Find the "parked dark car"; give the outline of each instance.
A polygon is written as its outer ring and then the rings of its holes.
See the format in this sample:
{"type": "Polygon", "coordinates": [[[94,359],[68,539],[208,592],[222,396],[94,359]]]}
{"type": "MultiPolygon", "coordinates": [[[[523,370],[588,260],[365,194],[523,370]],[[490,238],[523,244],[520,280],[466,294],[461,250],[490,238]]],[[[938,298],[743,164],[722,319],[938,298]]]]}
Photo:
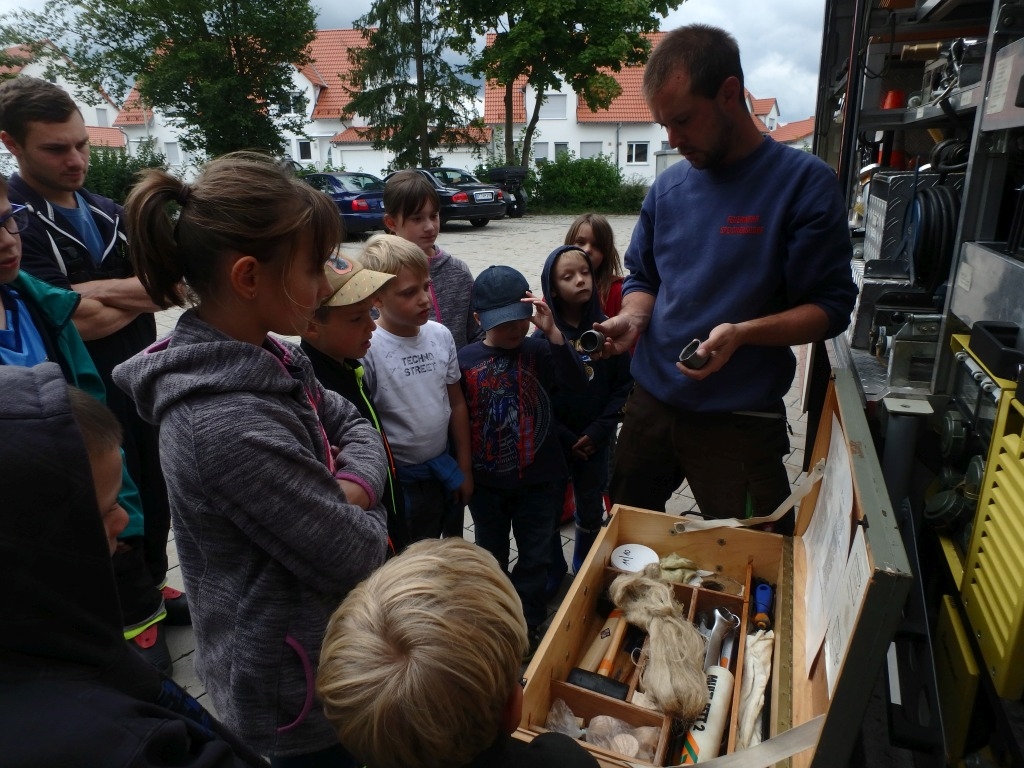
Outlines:
{"type": "Polygon", "coordinates": [[[303,180],[332,198],[339,210],[347,234],[354,234],[384,229],[384,206],[383,201],[384,181],[370,174],[361,172],[333,172],[304,175],[303,180]]]}
{"type": "Polygon", "coordinates": [[[492,219],[502,219],[506,212],[506,202],[503,191],[497,186],[482,182],[464,170],[446,167],[417,170],[433,183],[440,199],[440,218],[442,223],[452,220],[468,220],[474,227],[483,227],[492,219]]]}

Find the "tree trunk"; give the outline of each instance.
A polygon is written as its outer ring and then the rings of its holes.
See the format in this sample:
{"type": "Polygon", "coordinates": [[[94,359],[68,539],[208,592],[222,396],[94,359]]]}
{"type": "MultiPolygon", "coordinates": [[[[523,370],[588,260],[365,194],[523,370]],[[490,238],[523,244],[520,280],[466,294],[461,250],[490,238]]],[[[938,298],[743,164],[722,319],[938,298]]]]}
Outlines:
{"type": "Polygon", "coordinates": [[[513,117],[514,95],[515,84],[514,80],[506,84],[504,96],[505,120],[505,134],[504,138],[505,150],[505,160],[507,166],[516,165],[514,136],[513,129],[513,117]]]}
{"type": "MultiPolygon", "coordinates": [[[[422,9],[422,0],[414,0],[413,6],[414,16],[414,23],[416,28],[415,43],[416,88],[418,105],[426,105],[426,96],[424,64],[422,9]]],[[[431,164],[429,138],[429,124],[426,110],[418,107],[416,114],[418,133],[420,161],[420,167],[429,168],[431,164]]]]}
{"type": "Polygon", "coordinates": [[[540,109],[545,100],[545,95],[541,92],[536,92],[534,108],[530,120],[524,133],[521,165],[525,168],[529,168],[529,162],[532,146],[532,138],[538,122],[540,109]]]}

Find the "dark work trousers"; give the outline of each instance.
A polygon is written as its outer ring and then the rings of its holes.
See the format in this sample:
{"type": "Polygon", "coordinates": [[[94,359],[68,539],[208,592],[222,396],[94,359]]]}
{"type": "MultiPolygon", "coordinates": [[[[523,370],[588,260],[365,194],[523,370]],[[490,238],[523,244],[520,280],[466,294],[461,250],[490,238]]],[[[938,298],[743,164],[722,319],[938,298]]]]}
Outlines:
{"type": "Polygon", "coordinates": [[[525,485],[513,488],[498,488],[476,485],[469,504],[473,520],[476,543],[491,553],[507,573],[510,557],[510,530],[514,534],[518,556],[510,576],[513,585],[521,600],[527,624],[531,629],[540,626],[547,617],[545,593],[548,566],[551,554],[551,543],[565,494],[564,480],[525,485]]]}
{"type": "MultiPolygon", "coordinates": [[[[624,421],[619,436],[610,492],[612,502],[664,512],[667,500],[686,478],[703,517],[711,518],[746,518],[749,499],[754,517],[771,514],[790,493],[790,482],[783,462],[790,449],[784,405],[781,401],[766,416],[729,413],[698,413],[678,411],[655,398],[637,384],[626,404],[624,421]]],[[[789,515],[774,525],[774,532],[792,534],[793,516],[789,515]]]]}

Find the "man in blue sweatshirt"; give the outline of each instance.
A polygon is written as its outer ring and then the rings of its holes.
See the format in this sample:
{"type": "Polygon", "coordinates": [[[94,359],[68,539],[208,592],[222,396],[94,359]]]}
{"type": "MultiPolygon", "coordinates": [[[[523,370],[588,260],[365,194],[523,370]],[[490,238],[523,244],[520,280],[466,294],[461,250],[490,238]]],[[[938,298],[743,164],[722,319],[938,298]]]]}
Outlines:
{"type": "MultiPolygon", "coordinates": [[[[644,95],[655,120],[667,129],[670,143],[685,158],[659,176],[646,198],[625,259],[628,270],[621,313],[598,326],[607,336],[604,355],[626,351],[639,338],[631,369],[637,384],[626,406],[610,491],[614,502],[662,510],[673,491],[687,478],[702,515],[719,518],[769,514],[789,495],[789,481],[783,462],[790,449],[783,398],[792,383],[796,363],[789,346],[830,338],[846,329],[857,291],[850,270],[851,249],[842,194],[831,169],[814,155],[778,144],[760,132],[747,110],[738,46],[732,36],[718,28],[694,24],[668,33],[650,57],[643,78],[644,95]],[[689,367],[679,363],[680,352],[694,339],[702,340],[689,367]]],[[[791,533],[793,522],[790,514],[774,530],[791,533]]]]}

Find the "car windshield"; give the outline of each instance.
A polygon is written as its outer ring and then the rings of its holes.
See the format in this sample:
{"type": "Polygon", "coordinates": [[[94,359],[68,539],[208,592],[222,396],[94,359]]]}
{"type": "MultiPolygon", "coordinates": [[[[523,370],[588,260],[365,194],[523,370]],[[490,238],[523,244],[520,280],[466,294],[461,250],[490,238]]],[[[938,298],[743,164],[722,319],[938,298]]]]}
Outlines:
{"type": "Polygon", "coordinates": [[[450,185],[471,184],[481,183],[476,178],[463,171],[456,169],[432,169],[431,174],[444,184],[450,185]]]}
{"type": "Polygon", "coordinates": [[[384,183],[379,179],[369,174],[348,174],[335,176],[339,184],[348,192],[383,192],[384,188],[384,183]]]}

